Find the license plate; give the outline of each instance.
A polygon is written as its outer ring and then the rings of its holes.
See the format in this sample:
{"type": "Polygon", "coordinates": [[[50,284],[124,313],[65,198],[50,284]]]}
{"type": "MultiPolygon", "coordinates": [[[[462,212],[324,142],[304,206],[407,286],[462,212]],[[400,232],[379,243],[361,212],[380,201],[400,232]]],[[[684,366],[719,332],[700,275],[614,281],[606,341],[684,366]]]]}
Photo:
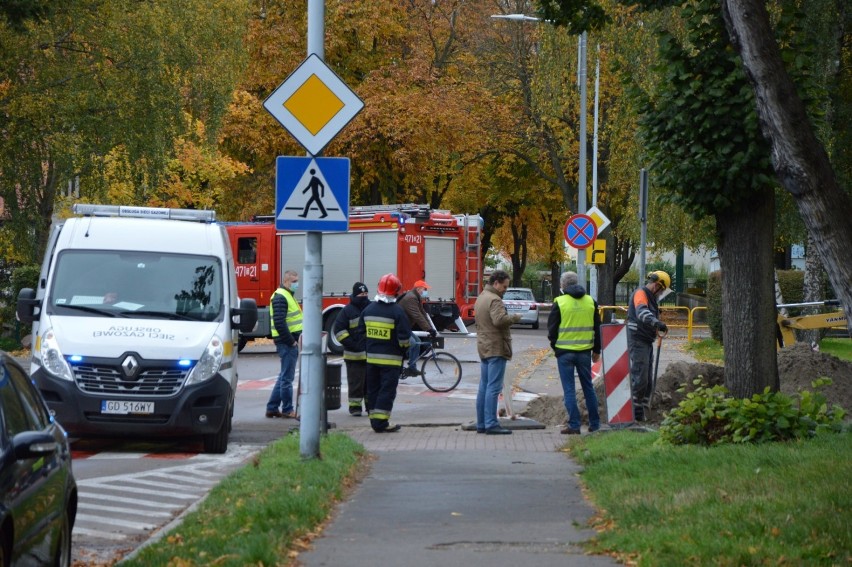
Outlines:
{"type": "Polygon", "coordinates": [[[101,404],[101,412],[104,414],[119,414],[123,415],[132,414],[154,414],[154,402],[144,401],[103,400],[101,404]]]}

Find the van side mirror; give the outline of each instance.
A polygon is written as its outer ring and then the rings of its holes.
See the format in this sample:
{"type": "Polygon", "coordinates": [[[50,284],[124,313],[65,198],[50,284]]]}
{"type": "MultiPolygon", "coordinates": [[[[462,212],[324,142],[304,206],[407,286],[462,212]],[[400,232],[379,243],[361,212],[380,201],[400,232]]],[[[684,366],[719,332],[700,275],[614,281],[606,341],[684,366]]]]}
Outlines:
{"type": "Polygon", "coordinates": [[[41,308],[41,300],[37,300],[35,290],[31,288],[22,288],[18,295],[16,311],[16,315],[19,321],[23,323],[30,324],[37,321],[41,308]],[[36,309],[39,310],[37,315],[36,309]]]}
{"type": "Polygon", "coordinates": [[[253,331],[257,323],[258,315],[256,301],[250,298],[240,299],[240,308],[231,308],[231,316],[232,322],[240,332],[247,333],[253,331]]]}

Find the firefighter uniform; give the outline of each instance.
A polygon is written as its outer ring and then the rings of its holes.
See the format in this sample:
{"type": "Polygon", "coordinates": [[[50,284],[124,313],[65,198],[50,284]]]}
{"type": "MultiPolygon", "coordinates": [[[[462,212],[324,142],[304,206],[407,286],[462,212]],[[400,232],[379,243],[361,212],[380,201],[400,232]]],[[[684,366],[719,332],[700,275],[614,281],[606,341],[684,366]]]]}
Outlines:
{"type": "Polygon", "coordinates": [[[362,415],[362,404],[364,400],[364,390],[366,367],[366,352],[365,329],[361,323],[360,317],[363,310],[370,302],[367,292],[367,288],[363,283],[357,282],[350,297],[350,301],[338,314],[333,327],[334,336],[343,346],[343,356],[347,373],[348,397],[349,414],[357,416],[362,415]]]}
{"type": "Polygon", "coordinates": [[[366,403],[372,428],[377,432],[392,431],[398,430],[400,426],[390,426],[389,422],[397,390],[401,369],[409,343],[411,330],[407,317],[401,307],[394,303],[376,301],[369,304],[361,313],[361,321],[365,329],[366,371],[365,383],[367,399],[366,403]]]}

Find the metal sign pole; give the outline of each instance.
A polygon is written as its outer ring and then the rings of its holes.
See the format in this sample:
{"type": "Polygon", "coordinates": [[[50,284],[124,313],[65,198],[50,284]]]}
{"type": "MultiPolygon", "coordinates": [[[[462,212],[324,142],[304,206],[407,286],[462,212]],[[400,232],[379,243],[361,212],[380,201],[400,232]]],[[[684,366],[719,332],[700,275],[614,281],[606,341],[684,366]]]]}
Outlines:
{"type": "MultiPolygon", "coordinates": [[[[585,214],[587,207],[587,196],[586,169],[587,151],[586,147],[587,131],[587,79],[586,75],[587,59],[586,49],[587,45],[587,32],[582,32],[579,41],[579,65],[578,74],[580,85],[580,131],[579,164],[578,203],[578,214],[585,214]]],[[[586,253],[585,249],[578,250],[577,271],[580,285],[587,287],[585,261],[586,253]]]]}
{"type": "MultiPolygon", "coordinates": [[[[595,84],[594,98],[593,127],[593,155],[592,178],[592,206],[597,208],[598,172],[598,135],[599,101],[600,49],[599,43],[597,49],[597,54],[595,84]]],[[[598,301],[598,292],[597,269],[595,265],[590,265],[590,272],[589,295],[598,301]]]]}
{"type": "Polygon", "coordinates": [[[639,218],[641,225],[640,249],[639,286],[643,285],[646,271],[646,250],[647,228],[648,183],[648,171],[643,168],[640,172],[640,188],[639,211],[639,218]]]}
{"type": "MultiPolygon", "coordinates": [[[[324,354],[322,350],[322,301],[323,279],[322,250],[322,232],[308,231],[306,237],[304,273],[301,278],[304,283],[303,302],[303,323],[301,363],[301,371],[305,373],[300,379],[305,391],[299,390],[302,410],[300,425],[300,454],[303,459],[311,459],[320,457],[321,402],[324,391],[324,354]]],[[[316,54],[320,59],[324,59],[324,0],[308,0],[307,23],[307,55],[316,54]]]]}

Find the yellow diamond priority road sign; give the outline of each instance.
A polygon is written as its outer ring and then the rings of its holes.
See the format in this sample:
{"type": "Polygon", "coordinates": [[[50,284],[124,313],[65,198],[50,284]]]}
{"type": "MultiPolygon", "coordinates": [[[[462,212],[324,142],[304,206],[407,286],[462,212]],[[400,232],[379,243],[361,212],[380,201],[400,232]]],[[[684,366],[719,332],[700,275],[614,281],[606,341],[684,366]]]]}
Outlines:
{"type": "Polygon", "coordinates": [[[316,54],[312,54],[264,101],[263,105],[311,155],[317,155],[351,120],[364,106],[363,102],[316,54]]]}

